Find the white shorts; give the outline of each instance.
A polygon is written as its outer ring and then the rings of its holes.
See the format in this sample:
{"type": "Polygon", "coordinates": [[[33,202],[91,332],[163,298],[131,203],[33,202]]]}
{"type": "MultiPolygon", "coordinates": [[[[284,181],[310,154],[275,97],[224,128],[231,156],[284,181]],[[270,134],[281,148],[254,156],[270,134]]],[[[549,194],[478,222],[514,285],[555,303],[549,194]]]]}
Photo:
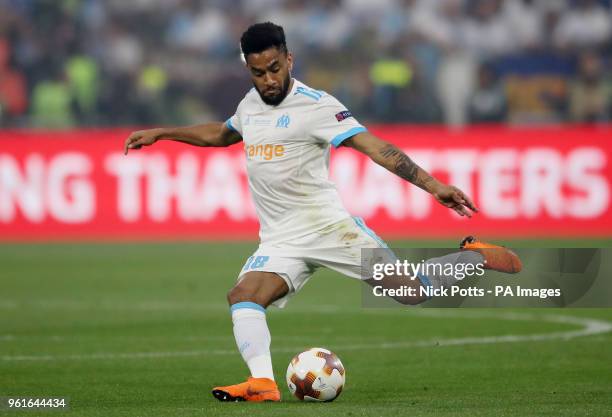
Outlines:
{"type": "MultiPolygon", "coordinates": [[[[388,248],[386,244],[370,229],[365,224],[361,218],[353,217],[339,222],[319,231],[279,246],[266,246],[263,242],[253,255],[249,257],[239,275],[238,282],[247,273],[253,271],[259,271],[276,273],[285,280],[289,288],[288,294],[271,304],[281,308],[285,306],[289,299],[305,285],[317,268],[324,267],[334,270],[352,278],[362,279],[361,249],[388,248]]],[[[390,256],[394,256],[390,251],[390,256]]]]}

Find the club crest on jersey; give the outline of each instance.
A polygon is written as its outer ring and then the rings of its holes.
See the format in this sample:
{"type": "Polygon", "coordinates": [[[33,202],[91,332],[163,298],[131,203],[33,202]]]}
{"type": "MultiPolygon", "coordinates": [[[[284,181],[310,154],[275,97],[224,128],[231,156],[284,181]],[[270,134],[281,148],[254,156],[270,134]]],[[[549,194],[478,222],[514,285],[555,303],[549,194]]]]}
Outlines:
{"type": "Polygon", "coordinates": [[[351,112],[347,110],[343,111],[342,111],[336,114],[335,117],[336,118],[338,122],[340,122],[348,118],[349,118],[353,117],[351,112]]]}
{"type": "Polygon", "coordinates": [[[288,128],[290,122],[290,118],[287,114],[283,114],[283,115],[279,117],[277,121],[276,128],[288,128]]]}

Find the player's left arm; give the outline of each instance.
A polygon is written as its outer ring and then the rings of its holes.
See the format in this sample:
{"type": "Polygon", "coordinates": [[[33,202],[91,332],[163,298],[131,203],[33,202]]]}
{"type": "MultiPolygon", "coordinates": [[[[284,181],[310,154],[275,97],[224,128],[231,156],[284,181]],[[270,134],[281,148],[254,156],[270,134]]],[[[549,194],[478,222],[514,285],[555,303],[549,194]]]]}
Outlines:
{"type": "Polygon", "coordinates": [[[355,149],[370,157],[373,161],[407,181],[432,194],[438,202],[447,207],[452,209],[460,215],[469,217],[478,210],[469,197],[462,191],[454,186],[445,184],[439,181],[419,166],[401,150],[392,144],[380,139],[367,131],[357,134],[343,141],[341,145],[355,149]]]}

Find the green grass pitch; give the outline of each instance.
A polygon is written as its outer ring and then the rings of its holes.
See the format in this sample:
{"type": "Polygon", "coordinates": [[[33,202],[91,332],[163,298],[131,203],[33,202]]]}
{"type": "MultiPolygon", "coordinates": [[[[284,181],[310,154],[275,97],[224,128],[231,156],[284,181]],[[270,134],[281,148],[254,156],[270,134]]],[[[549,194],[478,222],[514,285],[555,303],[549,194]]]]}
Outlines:
{"type": "MultiPolygon", "coordinates": [[[[268,314],[276,376],[283,395],[283,403],[270,404],[218,403],[210,394],[211,386],[241,382],[248,373],[235,348],[225,295],[255,243],[168,243],[164,244],[112,244],[0,245],[0,396],[70,397],[70,409],[56,415],[81,416],[374,416],[609,416],[612,409],[612,332],[588,332],[600,323],[612,323],[612,309],[551,310],[457,309],[362,309],[359,283],[328,271],[320,271],[283,311],[271,307],[268,314]],[[310,346],[326,347],[338,353],[347,370],[347,386],[336,402],[322,404],[302,403],[289,395],[284,376],[288,362],[295,353],[310,346]],[[580,332],[579,337],[562,337],[580,332]]],[[[41,415],[41,412],[0,411],[0,416],[41,415]]]]}

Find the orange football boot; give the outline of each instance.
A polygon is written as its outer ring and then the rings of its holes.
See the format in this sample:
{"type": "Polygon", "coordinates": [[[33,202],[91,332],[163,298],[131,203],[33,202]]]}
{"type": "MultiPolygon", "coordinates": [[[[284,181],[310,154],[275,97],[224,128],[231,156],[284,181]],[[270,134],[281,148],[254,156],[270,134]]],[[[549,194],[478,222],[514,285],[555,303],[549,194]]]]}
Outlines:
{"type": "Polygon", "coordinates": [[[479,241],[474,236],[468,236],[461,241],[460,246],[460,250],[468,250],[475,251],[483,255],[484,259],[484,268],[506,273],[519,273],[522,269],[522,263],[519,257],[511,250],[502,246],[492,244],[479,241]]]}
{"type": "Polygon", "coordinates": [[[273,380],[266,378],[257,378],[249,377],[247,381],[239,384],[221,387],[216,387],[211,391],[214,397],[221,401],[230,402],[246,401],[255,402],[271,401],[276,402],[280,401],[281,397],[277,384],[273,380]]]}

